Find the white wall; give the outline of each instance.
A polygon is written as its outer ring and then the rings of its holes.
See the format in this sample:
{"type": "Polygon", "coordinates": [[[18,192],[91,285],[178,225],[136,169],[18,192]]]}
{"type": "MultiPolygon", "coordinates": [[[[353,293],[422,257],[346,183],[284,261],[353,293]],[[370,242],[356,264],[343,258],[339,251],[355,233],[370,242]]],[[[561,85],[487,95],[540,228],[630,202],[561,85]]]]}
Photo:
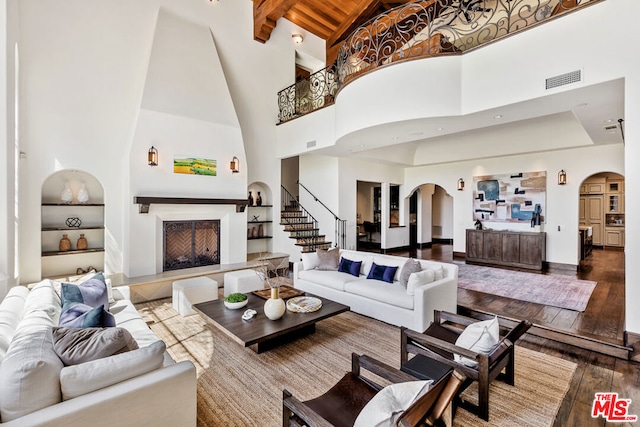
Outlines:
{"type": "Polygon", "coordinates": [[[437,226],[441,227],[442,231],[438,236],[434,234],[433,238],[448,239],[453,239],[453,197],[446,193],[443,188],[436,185],[433,198],[433,226],[437,226]]]}

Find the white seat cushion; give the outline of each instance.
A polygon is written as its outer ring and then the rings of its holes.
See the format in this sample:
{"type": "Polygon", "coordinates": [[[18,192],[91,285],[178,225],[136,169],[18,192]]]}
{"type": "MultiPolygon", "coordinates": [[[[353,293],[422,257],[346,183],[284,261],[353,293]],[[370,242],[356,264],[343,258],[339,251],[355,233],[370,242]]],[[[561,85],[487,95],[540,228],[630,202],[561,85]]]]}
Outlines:
{"type": "Polygon", "coordinates": [[[225,297],[233,293],[247,293],[258,290],[264,289],[265,286],[263,281],[257,274],[256,270],[250,269],[242,270],[230,272],[224,274],[224,295],[225,297]]]}
{"type": "Polygon", "coordinates": [[[377,280],[361,279],[345,283],[344,290],[349,293],[362,296],[370,299],[407,309],[413,309],[414,304],[414,300],[413,296],[408,295],[405,288],[398,281],[389,283],[377,280]]]}
{"type": "Polygon", "coordinates": [[[360,279],[345,272],[325,270],[306,270],[299,272],[299,279],[305,280],[334,289],[341,291],[345,291],[345,283],[360,279]]]}
{"type": "Polygon", "coordinates": [[[140,348],[147,347],[160,339],[155,335],[129,300],[119,300],[109,309],[115,318],[117,327],[122,327],[128,330],[135,340],[140,348]]]}

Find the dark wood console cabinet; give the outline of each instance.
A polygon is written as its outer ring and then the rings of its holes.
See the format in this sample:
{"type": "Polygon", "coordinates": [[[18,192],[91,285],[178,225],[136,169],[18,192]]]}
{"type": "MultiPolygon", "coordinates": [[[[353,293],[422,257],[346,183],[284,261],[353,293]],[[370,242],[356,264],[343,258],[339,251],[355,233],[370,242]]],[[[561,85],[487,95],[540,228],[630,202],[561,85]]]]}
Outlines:
{"type": "Polygon", "coordinates": [[[527,232],[466,229],[466,262],[490,265],[501,265],[531,269],[542,270],[546,255],[546,232],[527,232]]]}

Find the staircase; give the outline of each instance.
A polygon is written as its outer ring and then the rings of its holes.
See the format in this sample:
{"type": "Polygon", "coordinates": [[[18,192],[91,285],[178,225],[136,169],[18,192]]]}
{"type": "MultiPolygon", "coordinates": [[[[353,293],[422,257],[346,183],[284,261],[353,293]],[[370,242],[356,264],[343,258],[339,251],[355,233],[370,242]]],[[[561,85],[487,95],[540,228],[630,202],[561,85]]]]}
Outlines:
{"type": "Polygon", "coordinates": [[[284,226],[284,230],[290,233],[290,238],[296,239],[295,245],[301,247],[301,251],[304,253],[316,252],[317,249],[329,249],[332,242],[325,241],[325,235],[319,234],[319,230],[317,225],[317,221],[294,200],[290,200],[284,207],[281,213],[281,220],[280,224],[284,226]]]}

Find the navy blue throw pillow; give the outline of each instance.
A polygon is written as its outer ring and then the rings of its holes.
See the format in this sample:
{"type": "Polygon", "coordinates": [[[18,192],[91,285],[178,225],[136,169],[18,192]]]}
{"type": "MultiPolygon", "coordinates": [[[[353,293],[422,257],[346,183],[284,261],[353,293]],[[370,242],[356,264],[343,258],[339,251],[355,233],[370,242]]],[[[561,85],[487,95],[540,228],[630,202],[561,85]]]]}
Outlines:
{"type": "Polygon", "coordinates": [[[362,262],[360,261],[353,261],[342,257],[338,267],[338,271],[348,273],[354,276],[359,276],[361,266],[362,262]]]}
{"type": "Polygon", "coordinates": [[[384,281],[389,283],[393,283],[394,276],[398,267],[396,266],[390,266],[378,265],[373,263],[368,275],[366,279],[372,279],[384,281]]]}

